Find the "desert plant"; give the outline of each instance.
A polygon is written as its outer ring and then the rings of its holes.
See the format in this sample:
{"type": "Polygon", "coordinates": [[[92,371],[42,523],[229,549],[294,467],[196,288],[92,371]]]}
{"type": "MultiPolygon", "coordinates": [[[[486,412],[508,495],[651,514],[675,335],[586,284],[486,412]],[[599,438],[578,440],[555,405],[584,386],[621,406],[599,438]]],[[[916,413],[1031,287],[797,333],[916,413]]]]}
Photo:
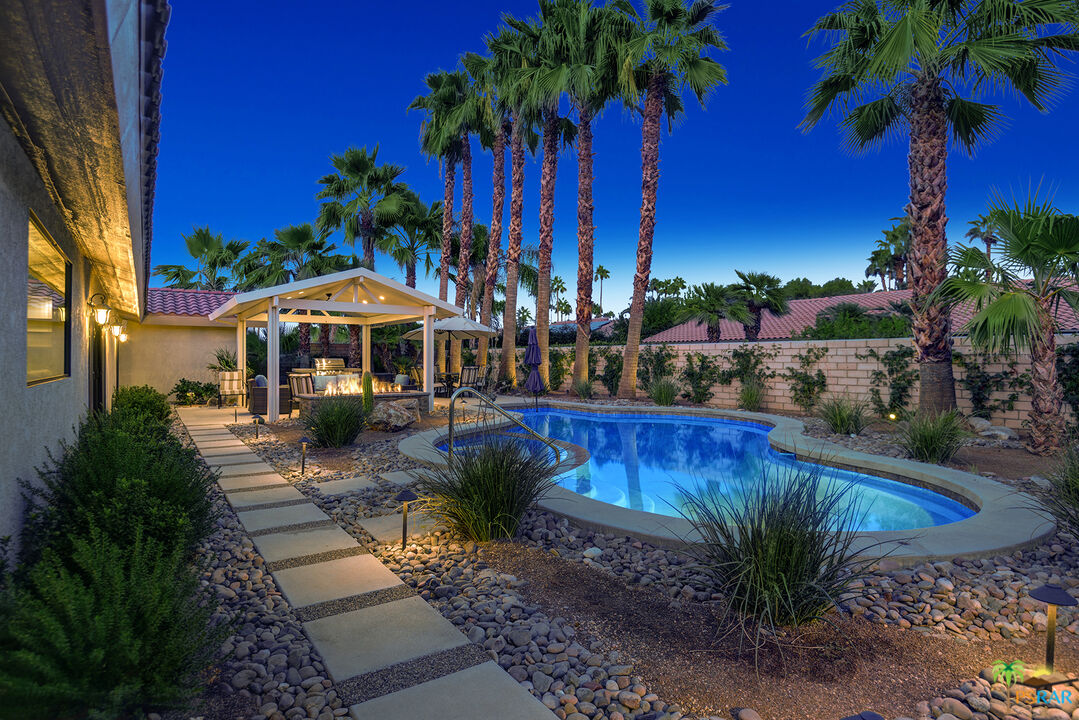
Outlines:
{"type": "Polygon", "coordinates": [[[364,371],[362,377],[362,408],[365,416],[369,417],[374,409],[374,395],[372,374],[368,371],[364,371]]]}
{"type": "Polygon", "coordinates": [[[492,438],[476,445],[462,447],[447,459],[447,466],[426,470],[420,476],[416,492],[427,499],[425,513],[468,539],[484,542],[500,538],[511,538],[516,535],[523,515],[553,486],[554,465],[545,453],[516,440],[492,438]]]}
{"type": "Polygon", "coordinates": [[[26,581],[13,587],[0,624],[0,718],[38,719],[85,718],[100,720],[143,716],[144,711],[179,707],[205,684],[200,675],[209,667],[229,631],[225,625],[211,625],[212,599],[200,597],[200,580],[187,568],[181,548],[169,548],[146,539],[138,529],[131,545],[118,545],[93,528],[86,538],[76,538],[66,559],[50,548],[28,573],[26,581]]]}
{"type": "Polygon", "coordinates": [[[668,406],[673,405],[677,397],[679,390],[678,385],[670,378],[663,377],[658,379],[653,379],[647,386],[650,397],[655,404],[661,406],[668,406]]]}
{"type": "Polygon", "coordinates": [[[680,489],[681,505],[677,508],[704,541],[690,543],[686,551],[696,560],[702,572],[727,599],[727,611],[736,614],[738,621],[755,627],[757,641],[779,626],[799,626],[823,617],[842,597],[846,598],[866,571],[867,561],[857,560],[854,542],[863,514],[854,498],[854,486],[834,478],[822,465],[807,464],[776,466],[762,462],[760,476],[732,481],[734,486],[700,483],[690,490],[680,489]]]}
{"type": "Polygon", "coordinates": [[[594,395],[594,390],[592,382],[585,380],[574,381],[572,388],[573,392],[580,400],[586,400],[591,399],[594,395]]]}
{"type": "Polygon", "coordinates": [[[821,404],[819,414],[833,433],[848,435],[859,435],[868,424],[869,420],[867,404],[861,400],[840,396],[836,396],[828,399],[821,404]]]}
{"type": "Polygon", "coordinates": [[[754,381],[750,381],[742,385],[739,392],[739,405],[741,409],[748,411],[755,412],[759,410],[763,402],[764,390],[763,386],[754,381]]]}
{"type": "Polygon", "coordinates": [[[963,418],[956,409],[938,414],[920,412],[913,414],[904,422],[899,434],[898,442],[912,457],[923,462],[942,464],[948,462],[964,444],[971,434],[965,429],[963,418]]]}
{"type": "Polygon", "coordinates": [[[1046,477],[1050,484],[1050,491],[1044,494],[1040,499],[1045,508],[1054,516],[1060,525],[1074,537],[1079,537],[1079,445],[1070,442],[1056,460],[1052,470],[1046,477]]]}
{"type": "Polygon", "coordinates": [[[239,369],[236,351],[223,347],[214,350],[214,361],[210,363],[206,366],[208,370],[216,372],[229,371],[235,371],[239,369]]]}
{"type": "Polygon", "coordinates": [[[316,445],[323,447],[341,447],[352,444],[365,426],[367,417],[363,400],[354,397],[342,396],[324,397],[311,411],[306,418],[306,429],[316,445]]]}
{"type": "Polygon", "coordinates": [[[720,380],[720,370],[715,360],[701,353],[686,355],[686,363],[681,372],[681,378],[686,388],[682,393],[682,397],[697,405],[707,402],[714,396],[710,388],[720,380]]]}

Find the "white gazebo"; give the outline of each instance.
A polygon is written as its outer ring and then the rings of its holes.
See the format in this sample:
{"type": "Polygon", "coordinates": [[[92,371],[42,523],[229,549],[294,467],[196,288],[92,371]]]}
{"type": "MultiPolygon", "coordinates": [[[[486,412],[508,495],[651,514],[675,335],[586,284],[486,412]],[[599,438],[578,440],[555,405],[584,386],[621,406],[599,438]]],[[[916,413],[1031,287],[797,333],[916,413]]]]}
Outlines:
{"type": "Polygon", "coordinates": [[[274,422],[279,418],[280,352],[280,326],[282,322],[300,322],[314,324],[362,325],[362,370],[371,370],[371,327],[415,322],[423,322],[423,352],[424,390],[428,396],[429,407],[433,406],[434,390],[434,324],[436,320],[462,315],[462,309],[366,269],[358,268],[235,295],[208,316],[211,321],[235,320],[237,331],[237,357],[240,368],[246,378],[246,335],[248,326],[266,325],[267,331],[267,422],[274,422]]]}

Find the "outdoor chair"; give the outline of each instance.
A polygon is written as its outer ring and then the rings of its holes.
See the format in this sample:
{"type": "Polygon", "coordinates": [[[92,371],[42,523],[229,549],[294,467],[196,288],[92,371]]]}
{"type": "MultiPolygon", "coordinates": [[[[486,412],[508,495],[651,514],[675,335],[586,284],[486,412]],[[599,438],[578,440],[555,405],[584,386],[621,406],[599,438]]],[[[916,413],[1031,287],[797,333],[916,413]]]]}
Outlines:
{"type": "Polygon", "coordinates": [[[237,397],[237,404],[241,404],[245,393],[242,372],[238,370],[236,371],[220,371],[218,374],[218,408],[222,407],[224,398],[231,397],[237,397]]]}
{"type": "MultiPolygon", "coordinates": [[[[263,415],[267,413],[267,392],[268,388],[264,386],[258,387],[253,380],[248,382],[248,409],[251,414],[263,415]]],[[[287,407],[287,415],[291,417],[292,408],[291,397],[291,393],[288,385],[281,385],[279,388],[279,407],[283,412],[287,407]]]]}
{"type": "Polygon", "coordinates": [[[471,365],[461,367],[460,379],[459,380],[458,387],[476,387],[479,381],[479,366],[471,365]]]}
{"type": "Polygon", "coordinates": [[[290,407],[289,411],[290,417],[293,406],[298,412],[299,408],[299,395],[314,395],[315,391],[312,375],[305,373],[292,373],[288,375],[288,386],[290,393],[290,407]]]}

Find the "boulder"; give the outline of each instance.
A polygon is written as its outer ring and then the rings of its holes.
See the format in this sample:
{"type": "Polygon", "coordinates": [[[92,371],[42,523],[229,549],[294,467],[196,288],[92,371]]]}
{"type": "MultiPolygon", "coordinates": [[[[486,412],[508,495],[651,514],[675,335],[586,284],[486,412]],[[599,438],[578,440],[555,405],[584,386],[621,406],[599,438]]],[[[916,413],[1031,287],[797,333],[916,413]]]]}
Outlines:
{"type": "Polygon", "coordinates": [[[972,416],[967,419],[972,430],[979,433],[987,430],[991,427],[991,423],[988,419],[972,416]]]}
{"type": "Polygon", "coordinates": [[[368,421],[369,426],[373,429],[388,432],[397,432],[407,427],[416,420],[416,416],[395,401],[377,402],[368,421]]]}
{"type": "Polygon", "coordinates": [[[1014,429],[1002,426],[992,426],[987,429],[980,432],[979,434],[983,437],[1005,440],[1018,440],[1018,435],[1014,429]]]}

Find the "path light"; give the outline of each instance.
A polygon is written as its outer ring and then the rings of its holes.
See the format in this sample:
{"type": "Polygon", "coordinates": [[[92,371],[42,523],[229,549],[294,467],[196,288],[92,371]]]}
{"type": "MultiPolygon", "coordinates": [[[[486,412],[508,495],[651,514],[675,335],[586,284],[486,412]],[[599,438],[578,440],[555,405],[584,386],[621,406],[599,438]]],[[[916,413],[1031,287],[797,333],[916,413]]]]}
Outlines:
{"type": "Polygon", "coordinates": [[[257,414],[253,415],[253,420],[255,427],[255,439],[259,439],[259,425],[262,420],[261,416],[257,414]]]}
{"type": "Polygon", "coordinates": [[[1052,673],[1054,669],[1055,639],[1056,627],[1056,609],[1058,605],[1067,607],[1076,606],[1079,602],[1059,585],[1051,583],[1037,588],[1029,593],[1032,598],[1047,603],[1048,607],[1047,613],[1046,666],[1047,673],[1052,673]]]}
{"type": "Polygon", "coordinates": [[[301,450],[301,478],[305,472],[305,466],[306,454],[308,445],[311,441],[309,437],[305,436],[300,438],[301,450]]]}
{"type": "Polygon", "coordinates": [[[891,412],[887,416],[889,420],[894,422],[897,418],[897,414],[893,412],[891,412]]]}
{"type": "Polygon", "coordinates": [[[405,548],[407,539],[408,503],[419,499],[419,496],[414,493],[411,489],[406,488],[396,495],[394,501],[403,503],[402,514],[402,551],[405,548]]]}

